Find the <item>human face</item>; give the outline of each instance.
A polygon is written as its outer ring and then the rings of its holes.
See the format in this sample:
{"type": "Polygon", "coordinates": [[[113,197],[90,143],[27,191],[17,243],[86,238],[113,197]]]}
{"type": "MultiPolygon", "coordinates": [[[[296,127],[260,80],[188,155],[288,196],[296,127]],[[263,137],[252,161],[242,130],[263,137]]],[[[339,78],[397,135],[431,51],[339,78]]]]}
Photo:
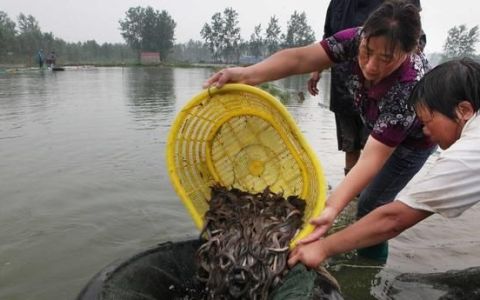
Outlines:
{"type": "Polygon", "coordinates": [[[437,111],[432,111],[424,106],[420,106],[416,108],[417,117],[423,124],[423,131],[425,135],[430,137],[431,140],[439,145],[441,149],[446,149],[450,147],[453,143],[459,139],[464,125],[466,123],[459,120],[453,120],[442,114],[437,111]]]}
{"type": "Polygon", "coordinates": [[[391,44],[389,40],[381,35],[377,37],[371,37],[368,42],[366,38],[362,38],[359,48],[359,52],[358,59],[360,67],[365,78],[375,84],[377,83],[400,67],[407,57],[408,53],[402,51],[398,45],[395,45],[394,52],[389,52],[386,50],[390,49],[391,44]]]}

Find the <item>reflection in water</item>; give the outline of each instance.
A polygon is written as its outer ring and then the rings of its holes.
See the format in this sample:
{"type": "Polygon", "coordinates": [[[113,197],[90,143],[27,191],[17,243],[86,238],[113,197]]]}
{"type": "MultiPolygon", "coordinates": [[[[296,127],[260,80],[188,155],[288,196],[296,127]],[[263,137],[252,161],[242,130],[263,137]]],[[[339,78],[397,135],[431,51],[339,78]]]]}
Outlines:
{"type": "Polygon", "coordinates": [[[174,69],[163,67],[145,67],[131,68],[125,70],[125,84],[128,96],[130,112],[132,113],[136,122],[136,128],[141,129],[151,128],[152,129],[156,128],[162,124],[174,110],[174,105],[176,96],[174,90],[174,69]]]}
{"type": "Polygon", "coordinates": [[[139,112],[144,113],[148,112],[155,114],[159,112],[166,107],[172,107],[172,105],[175,101],[175,94],[173,89],[174,83],[173,68],[165,68],[132,68],[125,70],[125,83],[127,86],[128,97],[132,104],[132,108],[134,112],[139,112]]]}
{"type": "MultiPolygon", "coordinates": [[[[304,75],[292,76],[286,78],[278,81],[289,93],[292,96],[286,101],[281,101],[286,105],[294,105],[297,103],[301,103],[311,96],[308,91],[307,87],[307,83],[310,77],[309,73],[304,75]]],[[[330,72],[331,71],[327,70],[321,73],[321,79],[318,83],[319,94],[314,98],[318,100],[318,105],[322,107],[329,107],[330,79],[330,72]]]]}
{"type": "Polygon", "coordinates": [[[463,299],[467,300],[474,299],[479,299],[480,295],[480,267],[472,267],[464,270],[453,270],[446,272],[438,272],[422,274],[414,273],[405,273],[397,276],[385,284],[385,288],[378,294],[378,298],[383,299],[415,300],[434,299],[463,299]]]}
{"type": "Polygon", "coordinates": [[[125,70],[128,87],[129,98],[135,106],[142,107],[148,107],[154,110],[166,106],[170,106],[175,101],[175,97],[173,88],[174,84],[173,79],[174,79],[173,72],[174,72],[172,68],[165,68],[132,68],[125,70]]]}
{"type": "Polygon", "coordinates": [[[305,99],[306,94],[308,94],[307,87],[307,82],[309,78],[308,75],[301,75],[299,76],[291,76],[284,79],[280,81],[283,88],[287,90],[290,96],[290,97],[282,102],[286,105],[294,105],[303,102],[305,99]],[[299,94],[302,95],[299,98],[299,94]]]}

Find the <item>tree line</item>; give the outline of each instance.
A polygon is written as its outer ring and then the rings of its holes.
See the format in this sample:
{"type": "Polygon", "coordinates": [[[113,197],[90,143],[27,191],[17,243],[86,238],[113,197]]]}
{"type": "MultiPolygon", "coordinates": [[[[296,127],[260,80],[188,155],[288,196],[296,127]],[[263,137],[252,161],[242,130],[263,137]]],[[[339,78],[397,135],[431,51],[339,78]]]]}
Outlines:
{"type": "Polygon", "coordinates": [[[217,12],[212,15],[210,23],[205,23],[200,33],[204,41],[191,41],[181,44],[175,44],[175,33],[176,23],[166,10],[159,11],[151,7],[143,7],[137,6],[127,10],[123,19],[119,20],[120,32],[126,43],[122,44],[104,43],[100,45],[94,40],[84,42],[70,43],[56,37],[51,33],[42,32],[38,22],[33,16],[21,13],[15,22],[4,12],[0,10],[0,63],[35,65],[35,52],[42,48],[46,52],[54,50],[59,56],[60,62],[71,64],[84,64],[93,63],[112,64],[137,62],[142,51],[152,51],[159,52],[162,61],[195,63],[196,62],[238,63],[243,55],[257,60],[282,48],[305,45],[315,41],[315,36],[313,31],[307,23],[306,14],[295,11],[288,22],[286,33],[282,34],[277,18],[272,16],[266,30],[262,31],[262,25],[258,24],[249,40],[245,41],[241,36],[237,12],[232,8],[227,8],[222,12],[217,12]]]}
{"type": "Polygon", "coordinates": [[[204,42],[189,41],[186,45],[174,45],[174,34],[176,23],[168,12],[155,10],[151,7],[144,8],[136,7],[128,10],[124,19],[120,20],[121,33],[127,43],[136,51],[158,51],[162,60],[166,59],[170,54],[173,60],[183,61],[186,57],[188,61],[212,61],[218,63],[239,63],[241,56],[249,56],[255,59],[266,56],[282,48],[307,45],[315,41],[315,34],[307,22],[306,14],[295,11],[291,16],[287,24],[287,32],[283,35],[276,17],[272,16],[266,30],[262,31],[262,25],[258,24],[249,40],[245,41],[242,37],[238,19],[239,15],[233,8],[227,8],[222,12],[217,12],[212,15],[210,22],[205,23],[200,32],[204,42]],[[187,53],[190,49],[192,53],[187,53]],[[196,58],[193,53],[197,54],[196,58]]]}
{"type": "MultiPolygon", "coordinates": [[[[160,11],[150,7],[137,6],[127,10],[123,19],[119,19],[120,32],[126,43],[108,43],[98,44],[95,40],[73,43],[66,42],[50,33],[42,32],[37,20],[32,16],[21,13],[17,18],[17,22],[12,21],[5,12],[0,11],[0,63],[33,65],[35,61],[35,54],[40,48],[47,52],[54,50],[58,55],[58,62],[66,64],[126,64],[137,63],[142,51],[149,51],[159,52],[162,62],[178,62],[191,63],[202,62],[225,63],[253,63],[281,49],[307,45],[315,41],[315,34],[308,22],[305,12],[294,11],[287,23],[286,31],[282,32],[278,19],[273,15],[265,27],[260,23],[256,25],[253,32],[248,39],[244,40],[241,35],[237,12],[232,8],[226,8],[220,12],[215,12],[209,21],[204,24],[200,31],[203,41],[190,40],[186,43],[175,43],[175,35],[176,21],[164,10],[160,11]]],[[[452,28],[448,31],[443,53],[436,58],[440,62],[455,57],[467,56],[476,58],[476,45],[479,38],[478,25],[468,29],[464,24],[452,28]]]]}
{"type": "Polygon", "coordinates": [[[238,14],[233,8],[226,8],[223,13],[218,12],[213,15],[210,24],[206,22],[201,31],[201,35],[215,62],[232,63],[238,63],[242,55],[253,57],[255,61],[263,57],[268,56],[282,48],[304,46],[315,42],[315,35],[313,29],[308,25],[305,12],[300,13],[296,11],[292,14],[287,24],[287,29],[286,33],[282,33],[277,18],[272,16],[265,30],[262,30],[262,24],[255,25],[254,31],[251,35],[249,40],[245,41],[240,37],[240,28],[238,25],[238,14]]]}
{"type": "Polygon", "coordinates": [[[45,52],[54,51],[58,54],[57,62],[65,64],[87,64],[91,63],[114,64],[132,62],[136,60],[135,53],[127,44],[115,44],[107,43],[99,44],[93,40],[82,42],[70,43],[56,37],[50,32],[42,32],[38,22],[33,16],[20,13],[15,23],[5,12],[0,11],[0,63],[9,64],[34,65],[36,60],[35,55],[40,48],[45,52]]]}

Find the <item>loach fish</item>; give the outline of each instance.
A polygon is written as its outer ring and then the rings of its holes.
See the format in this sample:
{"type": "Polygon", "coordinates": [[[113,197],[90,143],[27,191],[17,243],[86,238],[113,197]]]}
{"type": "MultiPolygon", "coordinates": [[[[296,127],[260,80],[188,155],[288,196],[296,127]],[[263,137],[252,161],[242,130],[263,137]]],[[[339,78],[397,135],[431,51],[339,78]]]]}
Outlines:
{"type": "Polygon", "coordinates": [[[204,216],[204,227],[201,233],[201,237],[205,242],[196,250],[197,277],[205,286],[205,290],[201,299],[253,299],[264,300],[269,299],[269,294],[282,283],[285,276],[288,272],[287,262],[289,251],[289,244],[302,225],[305,207],[305,201],[297,196],[290,196],[285,199],[281,193],[273,193],[267,186],[262,193],[253,194],[234,188],[228,189],[219,185],[211,187],[212,195],[209,205],[209,209],[204,216]]]}

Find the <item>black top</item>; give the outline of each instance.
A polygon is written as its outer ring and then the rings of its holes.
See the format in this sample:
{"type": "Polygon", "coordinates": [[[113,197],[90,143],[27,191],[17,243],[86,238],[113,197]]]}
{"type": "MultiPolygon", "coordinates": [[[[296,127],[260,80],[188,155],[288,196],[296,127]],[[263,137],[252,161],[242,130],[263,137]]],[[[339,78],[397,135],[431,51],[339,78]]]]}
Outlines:
{"type": "MultiPolygon", "coordinates": [[[[383,0],[331,0],[328,7],[324,27],[324,39],[341,30],[354,27],[361,26],[372,12],[382,4],[383,0]]],[[[358,113],[353,103],[353,96],[344,83],[344,79],[348,77],[347,74],[351,72],[346,64],[338,64],[331,68],[330,110],[336,113],[351,115],[358,113]]]]}

